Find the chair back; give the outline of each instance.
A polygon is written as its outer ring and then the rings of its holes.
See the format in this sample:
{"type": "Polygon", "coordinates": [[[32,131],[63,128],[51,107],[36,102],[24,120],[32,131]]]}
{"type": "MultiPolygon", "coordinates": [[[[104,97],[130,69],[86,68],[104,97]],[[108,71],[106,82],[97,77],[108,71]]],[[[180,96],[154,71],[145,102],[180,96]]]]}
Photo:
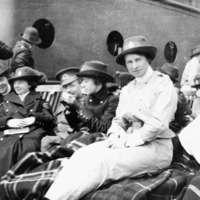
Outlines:
{"type": "Polygon", "coordinates": [[[56,111],[60,101],[59,101],[60,99],[62,88],[59,81],[48,81],[43,84],[37,86],[36,91],[41,93],[42,94],[42,98],[47,102],[48,102],[51,107],[51,108],[54,114],[55,110],[56,111]]]}
{"type": "Polygon", "coordinates": [[[117,71],[116,72],[113,76],[114,76],[115,81],[121,88],[128,84],[128,83],[134,79],[134,75],[133,77],[130,73],[126,72],[123,72],[117,71]]]}

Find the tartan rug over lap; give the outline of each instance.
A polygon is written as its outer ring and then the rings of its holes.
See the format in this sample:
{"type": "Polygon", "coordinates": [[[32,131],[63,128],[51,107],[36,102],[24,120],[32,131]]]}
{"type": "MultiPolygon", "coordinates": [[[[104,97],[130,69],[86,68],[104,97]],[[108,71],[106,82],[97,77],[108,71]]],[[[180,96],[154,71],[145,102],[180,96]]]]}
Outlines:
{"type": "Polygon", "coordinates": [[[182,200],[199,200],[200,198],[200,171],[198,171],[198,172],[192,179],[186,188],[185,192],[183,196],[182,200]]]}
{"type": "Polygon", "coordinates": [[[16,200],[37,200],[41,198],[46,192],[54,180],[56,175],[61,169],[61,158],[68,157],[73,153],[71,149],[66,148],[58,146],[56,146],[50,150],[52,151],[46,152],[39,152],[29,153],[21,160],[10,170],[1,179],[1,189],[0,194],[1,200],[11,199],[16,200]]]}

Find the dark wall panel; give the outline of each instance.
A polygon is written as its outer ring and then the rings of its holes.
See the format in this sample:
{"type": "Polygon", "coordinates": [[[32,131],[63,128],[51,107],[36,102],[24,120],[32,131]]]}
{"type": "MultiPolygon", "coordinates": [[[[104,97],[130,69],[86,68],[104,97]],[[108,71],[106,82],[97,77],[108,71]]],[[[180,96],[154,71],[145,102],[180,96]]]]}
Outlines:
{"type": "Polygon", "coordinates": [[[109,64],[109,72],[113,74],[116,70],[125,71],[125,68],[116,64],[115,59],[107,50],[106,42],[108,34],[113,30],[117,30],[122,34],[124,38],[139,34],[146,36],[150,40],[152,44],[158,47],[158,55],[153,63],[154,67],[160,66],[165,62],[163,53],[166,42],[173,40],[177,44],[178,52],[178,56],[176,62],[180,69],[181,73],[190,55],[190,49],[195,45],[199,44],[200,40],[199,15],[161,4],[158,2],[147,0],[55,0],[25,0],[27,1],[15,0],[14,3],[14,9],[13,18],[14,24],[13,37],[10,43],[13,46],[17,39],[17,35],[27,26],[31,26],[37,19],[44,18],[50,20],[55,27],[56,35],[54,43],[50,48],[46,49],[35,48],[33,53],[36,64],[36,68],[46,73],[49,77],[53,77],[57,71],[63,68],[71,66],[80,66],[84,61],[93,60],[100,60],[109,64]]]}

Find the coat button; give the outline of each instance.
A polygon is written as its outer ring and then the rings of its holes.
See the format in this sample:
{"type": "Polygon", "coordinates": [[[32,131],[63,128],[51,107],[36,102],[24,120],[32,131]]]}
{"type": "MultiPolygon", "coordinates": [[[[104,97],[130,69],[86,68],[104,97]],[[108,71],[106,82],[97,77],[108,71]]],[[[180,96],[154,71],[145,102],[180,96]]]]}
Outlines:
{"type": "Polygon", "coordinates": [[[3,138],[0,138],[0,141],[3,141],[3,138]]]}

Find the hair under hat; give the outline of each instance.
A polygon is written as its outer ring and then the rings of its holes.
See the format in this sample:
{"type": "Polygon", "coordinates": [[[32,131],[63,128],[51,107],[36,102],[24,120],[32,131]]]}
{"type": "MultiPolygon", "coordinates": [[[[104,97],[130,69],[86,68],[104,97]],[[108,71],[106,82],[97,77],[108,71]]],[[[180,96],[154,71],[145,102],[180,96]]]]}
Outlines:
{"type": "Polygon", "coordinates": [[[79,77],[88,77],[97,78],[103,81],[108,82],[113,82],[114,80],[114,78],[110,75],[108,74],[107,70],[108,66],[104,63],[100,61],[89,61],[84,63],[82,64],[84,65],[82,65],[79,73],[77,73],[78,78],[79,77]]]}

